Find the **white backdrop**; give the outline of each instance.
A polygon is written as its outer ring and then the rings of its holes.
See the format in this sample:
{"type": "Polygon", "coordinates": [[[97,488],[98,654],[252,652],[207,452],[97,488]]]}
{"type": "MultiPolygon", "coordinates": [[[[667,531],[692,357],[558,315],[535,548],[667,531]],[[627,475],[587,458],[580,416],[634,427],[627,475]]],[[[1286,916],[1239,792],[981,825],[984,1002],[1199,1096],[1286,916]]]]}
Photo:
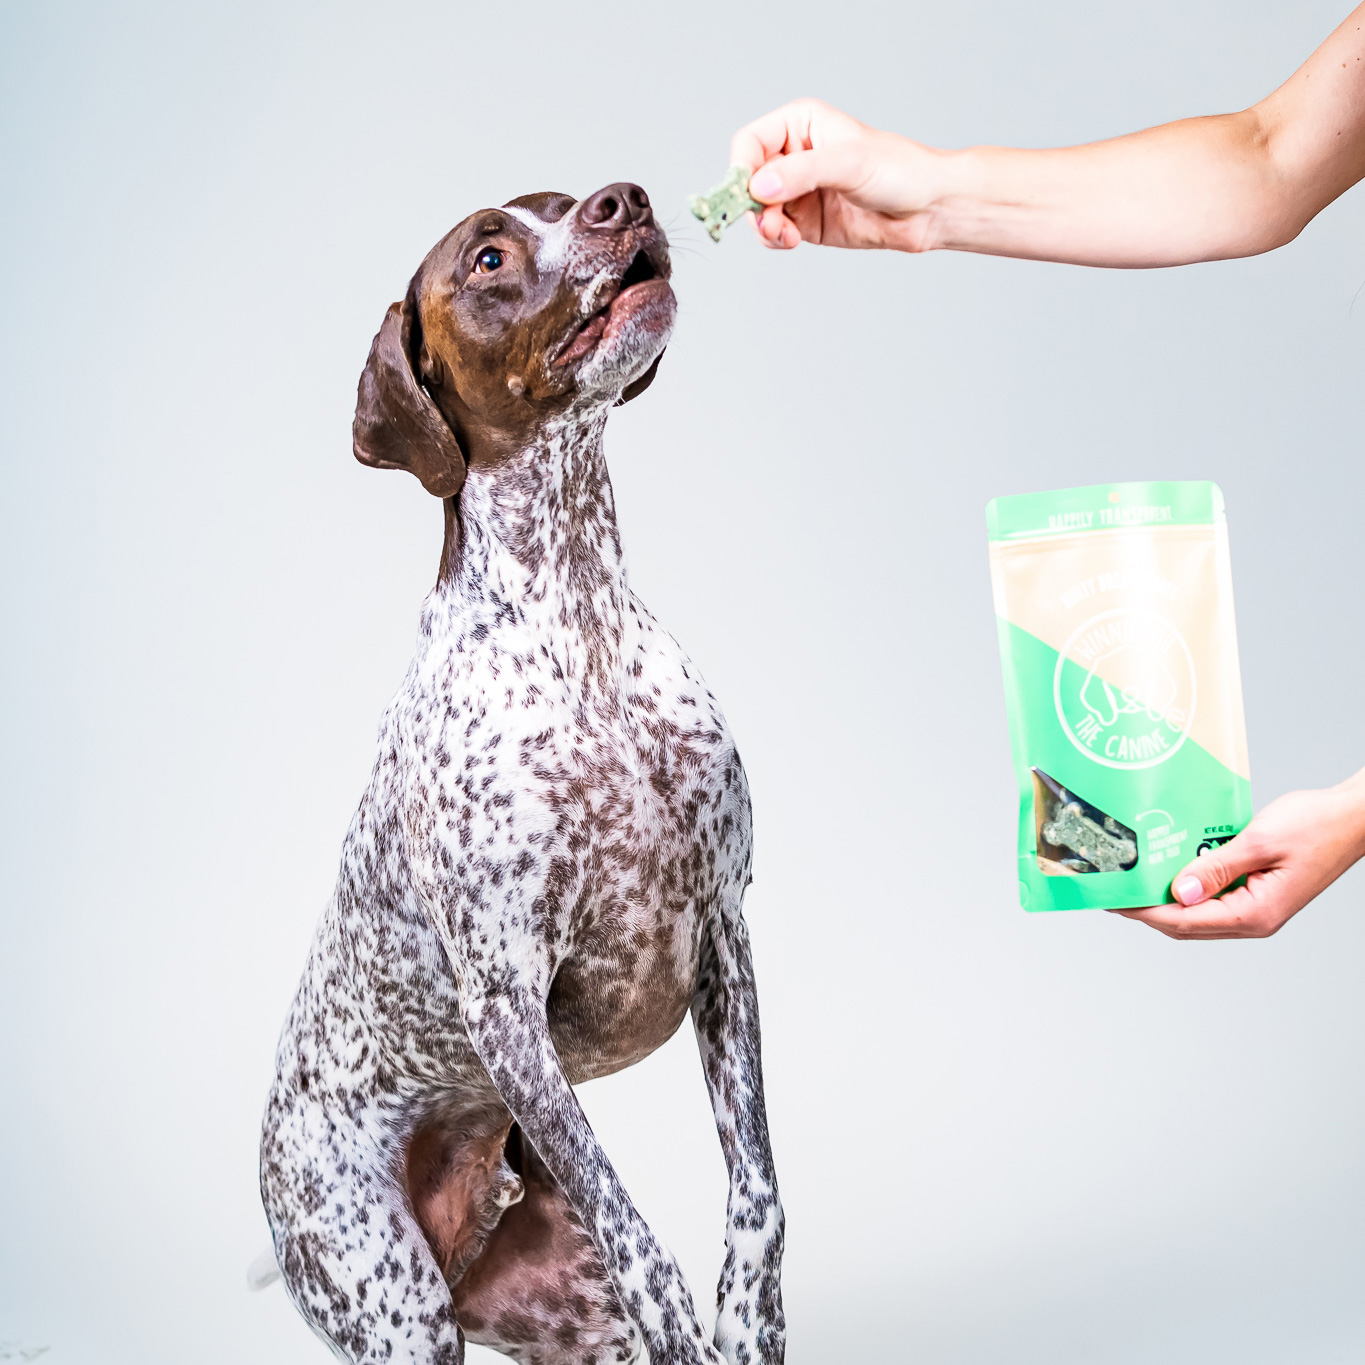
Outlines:
{"type": "MultiPolygon", "coordinates": [[[[429,245],[469,210],[528,191],[640,181],[675,234],[679,328],[649,396],[613,417],[607,440],[634,586],[691,652],[726,706],[756,797],[757,879],[747,903],[761,985],[771,1120],[789,1223],[789,1360],[1072,1365],[1342,1364],[1363,1358],[1362,871],[1267,943],[1182,945],[1102,913],[1026,917],[1014,901],[1013,792],[987,574],[983,507],[990,495],[1120,478],[1216,478],[1228,499],[1256,799],[1339,779],[1365,761],[1361,630],[1365,196],[1349,194],[1284,251],[1253,261],[1154,273],[1106,273],[967,257],[765,253],[740,229],[713,248],[681,206],[722,174],[731,129],[789,96],[816,92],[871,121],[940,143],[1062,144],[1252,102],[1281,80],[1342,16],[1340,4],[1162,0],[1133,8],[1055,0],[819,6],[37,4],[0,9],[0,253],[4,760],[0,964],[0,1339],[58,1365],[302,1365],[327,1359],[279,1290],[248,1296],[243,1269],[267,1241],[256,1189],[256,1133],[278,1031],[440,553],[440,510],[411,479],[358,467],[348,449],[355,384],[374,330],[429,245]]],[[[584,1088],[583,1101],[630,1188],[708,1303],[720,1257],[725,1181],[689,1030],[636,1070],[584,1088]]]]}

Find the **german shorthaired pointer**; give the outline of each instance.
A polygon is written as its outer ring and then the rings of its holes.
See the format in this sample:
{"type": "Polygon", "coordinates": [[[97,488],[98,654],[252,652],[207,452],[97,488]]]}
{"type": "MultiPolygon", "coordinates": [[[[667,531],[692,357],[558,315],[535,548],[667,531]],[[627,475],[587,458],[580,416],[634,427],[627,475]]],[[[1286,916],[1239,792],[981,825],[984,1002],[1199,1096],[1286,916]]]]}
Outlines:
{"type": "Polygon", "coordinates": [[[545,192],[471,215],[438,243],[384,319],[360,381],[353,449],[364,464],[409,470],[444,503],[445,535],[438,582],[423,606],[416,656],[381,725],[377,764],[346,837],[337,889],[321,920],[281,1041],[262,1134],[262,1190],[277,1260],[292,1299],[312,1326],[345,1361],[459,1365],[468,1339],[532,1365],[636,1361],[643,1342],[653,1365],[779,1365],[786,1336],[778,1281],[784,1230],[765,1117],[755,985],[741,901],[750,877],[751,813],[745,775],[718,705],[689,659],[629,590],[601,440],[609,407],[638,395],[652,380],[675,317],[667,242],[640,187],[615,183],[582,200],[545,192]],[[708,1342],[678,1265],[640,1217],[590,1128],[571,1086],[640,1061],[674,1033],[690,1007],[729,1175],[727,1242],[714,1343],[708,1342]]]}

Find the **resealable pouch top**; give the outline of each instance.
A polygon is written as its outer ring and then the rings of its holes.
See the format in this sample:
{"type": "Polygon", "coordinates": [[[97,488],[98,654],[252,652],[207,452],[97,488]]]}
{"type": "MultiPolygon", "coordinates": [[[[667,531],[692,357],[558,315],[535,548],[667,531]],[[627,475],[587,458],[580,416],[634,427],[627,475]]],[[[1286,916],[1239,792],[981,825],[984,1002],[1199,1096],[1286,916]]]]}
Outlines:
{"type": "Polygon", "coordinates": [[[994,499],[987,508],[992,586],[999,631],[1012,750],[1020,797],[1018,857],[1021,904],[1030,911],[1092,907],[1127,908],[1169,902],[1171,878],[1202,849],[1227,842],[1251,817],[1249,769],[1233,609],[1227,530],[1221,491],[1209,481],[1104,485],[994,499]]]}

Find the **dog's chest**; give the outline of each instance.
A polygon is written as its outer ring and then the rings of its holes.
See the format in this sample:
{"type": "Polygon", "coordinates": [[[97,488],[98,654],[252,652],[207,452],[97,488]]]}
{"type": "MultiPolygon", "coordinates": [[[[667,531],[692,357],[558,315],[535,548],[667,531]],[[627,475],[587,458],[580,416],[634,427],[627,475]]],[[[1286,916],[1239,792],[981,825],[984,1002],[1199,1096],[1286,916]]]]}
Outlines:
{"type": "Polygon", "coordinates": [[[749,869],[749,804],[743,771],[716,701],[674,640],[631,598],[610,647],[569,630],[552,637],[519,621],[452,621],[446,648],[432,649],[410,677],[404,710],[405,752],[415,758],[408,794],[442,852],[441,875],[469,916],[490,921],[480,930],[501,943],[529,931],[547,956],[550,1024],[565,1068],[575,1080],[627,1066],[655,1049],[679,1026],[694,992],[701,935],[724,895],[739,896],[749,869]]]}

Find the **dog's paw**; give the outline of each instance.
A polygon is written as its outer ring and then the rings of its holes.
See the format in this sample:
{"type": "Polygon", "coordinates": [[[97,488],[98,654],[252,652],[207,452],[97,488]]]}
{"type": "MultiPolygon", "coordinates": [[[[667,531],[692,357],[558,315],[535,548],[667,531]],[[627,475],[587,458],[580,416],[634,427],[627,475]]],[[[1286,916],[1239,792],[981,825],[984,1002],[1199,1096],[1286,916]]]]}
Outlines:
{"type": "Polygon", "coordinates": [[[715,1341],[729,1365],[784,1365],[786,1334],[780,1282],[780,1270],[784,1237],[780,1211],[759,1235],[731,1236],[718,1287],[715,1341]]]}
{"type": "Polygon", "coordinates": [[[749,1283],[748,1291],[732,1292],[720,1299],[714,1342],[729,1365],[784,1365],[786,1332],[779,1284],[776,1279],[760,1275],[749,1283]]]}
{"type": "Polygon", "coordinates": [[[728,1365],[726,1358],[717,1348],[700,1339],[688,1339],[685,1343],[656,1345],[650,1349],[648,1355],[650,1365],[683,1365],[728,1365]]]}
{"type": "Polygon", "coordinates": [[[766,1322],[756,1327],[741,1326],[738,1314],[734,1314],[730,1323],[725,1322],[726,1315],[723,1307],[722,1318],[717,1322],[716,1345],[728,1365],[784,1365],[786,1339],[785,1324],[780,1316],[776,1322],[766,1322]]]}

